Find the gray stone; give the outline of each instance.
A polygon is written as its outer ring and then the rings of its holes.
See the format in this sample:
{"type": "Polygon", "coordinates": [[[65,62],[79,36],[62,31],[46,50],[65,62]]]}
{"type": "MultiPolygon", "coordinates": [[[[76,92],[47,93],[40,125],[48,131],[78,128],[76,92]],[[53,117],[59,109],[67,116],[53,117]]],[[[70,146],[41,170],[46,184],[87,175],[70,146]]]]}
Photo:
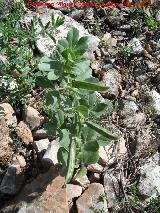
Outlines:
{"type": "Polygon", "coordinates": [[[146,198],[150,198],[159,196],[160,194],[160,166],[159,164],[160,156],[158,152],[156,153],[146,161],[144,165],[140,167],[140,179],[138,185],[138,189],[140,194],[146,198]]]}
{"type": "Polygon", "coordinates": [[[87,170],[93,172],[98,173],[102,173],[104,169],[100,164],[96,163],[94,164],[92,164],[88,165],[87,170]]]}
{"type": "Polygon", "coordinates": [[[32,132],[33,138],[37,140],[44,139],[48,137],[47,132],[47,130],[43,129],[40,129],[36,130],[32,132]]]}
{"type": "Polygon", "coordinates": [[[104,69],[108,70],[113,68],[113,64],[106,64],[103,66],[103,70],[104,69]]]}
{"type": "Polygon", "coordinates": [[[91,183],[88,188],[81,196],[76,202],[78,213],[91,213],[94,211],[92,210],[99,212],[103,211],[105,213],[109,212],[108,211],[106,200],[100,199],[103,195],[104,197],[104,189],[102,185],[98,183],[91,183]]]}
{"type": "Polygon", "coordinates": [[[40,117],[40,113],[35,109],[32,107],[28,106],[25,110],[24,119],[26,123],[30,128],[32,130],[37,129],[41,125],[43,118],[40,117]]]}
{"type": "Polygon", "coordinates": [[[127,153],[126,142],[124,138],[123,137],[119,137],[118,141],[114,144],[114,143],[108,145],[104,147],[101,146],[99,150],[99,156],[100,156],[99,160],[99,164],[103,165],[104,166],[109,166],[116,162],[117,159],[121,157],[124,157],[127,153]]]}
{"type": "Polygon", "coordinates": [[[156,21],[160,23],[160,11],[157,11],[156,16],[156,21]]]}
{"type": "Polygon", "coordinates": [[[50,143],[48,139],[42,139],[38,141],[34,141],[33,145],[34,144],[36,148],[36,150],[39,152],[43,152],[41,151],[47,150],[48,147],[50,143]]]}
{"type": "Polygon", "coordinates": [[[117,197],[117,196],[119,192],[119,186],[117,178],[113,173],[113,172],[109,170],[105,172],[104,177],[104,188],[107,199],[107,204],[108,208],[112,208],[116,205],[117,197]]]}
{"type": "Polygon", "coordinates": [[[153,90],[148,94],[150,95],[152,99],[151,103],[151,107],[154,109],[154,113],[157,115],[160,115],[160,95],[157,91],[153,90]]]}
{"type": "Polygon", "coordinates": [[[24,176],[19,172],[20,169],[18,165],[12,165],[10,166],[9,166],[5,175],[1,183],[0,188],[0,192],[5,194],[14,195],[19,191],[22,185],[24,180],[24,176]]]}
{"type": "Polygon", "coordinates": [[[106,97],[108,95],[112,95],[116,97],[119,95],[119,91],[121,82],[122,79],[120,74],[119,73],[116,69],[108,69],[110,70],[106,70],[106,72],[104,74],[102,82],[107,86],[110,88],[108,89],[106,95],[105,93],[106,97]]]}
{"type": "Polygon", "coordinates": [[[43,165],[48,167],[49,166],[54,165],[58,163],[57,155],[59,147],[59,142],[57,140],[53,140],[52,143],[51,141],[42,159],[42,163],[43,165]]]}
{"type": "Polygon", "coordinates": [[[140,41],[138,40],[140,39],[134,38],[129,42],[128,47],[130,47],[132,52],[135,54],[138,54],[143,52],[143,48],[140,41]]]}
{"type": "Polygon", "coordinates": [[[117,39],[116,39],[112,37],[111,38],[111,34],[107,32],[104,34],[102,41],[103,40],[104,41],[106,45],[112,46],[116,47],[117,43],[117,39]]]}
{"type": "Polygon", "coordinates": [[[85,11],[83,10],[79,10],[75,9],[70,13],[70,17],[77,21],[85,14],[85,11]]]}
{"type": "Polygon", "coordinates": [[[3,64],[7,65],[5,64],[8,64],[8,61],[6,56],[1,54],[0,55],[0,60],[3,64]]]}
{"type": "Polygon", "coordinates": [[[127,118],[123,120],[124,125],[128,127],[129,128],[136,128],[138,129],[139,127],[144,125],[146,121],[146,115],[143,113],[138,113],[133,116],[127,117],[127,118]]]}
{"type": "Polygon", "coordinates": [[[121,112],[121,115],[125,117],[124,118],[132,117],[133,116],[137,113],[138,109],[138,107],[134,101],[132,101],[124,100],[123,102],[124,106],[121,112]]]}
{"type": "Polygon", "coordinates": [[[156,69],[157,68],[157,64],[152,62],[153,61],[146,61],[147,66],[150,71],[152,71],[156,69]]]}

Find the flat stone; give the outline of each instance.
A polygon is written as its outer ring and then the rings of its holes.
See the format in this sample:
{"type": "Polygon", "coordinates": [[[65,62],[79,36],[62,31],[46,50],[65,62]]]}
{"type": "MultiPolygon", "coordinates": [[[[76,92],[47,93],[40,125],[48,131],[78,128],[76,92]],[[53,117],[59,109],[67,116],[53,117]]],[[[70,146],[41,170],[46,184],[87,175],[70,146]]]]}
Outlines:
{"type": "Polygon", "coordinates": [[[78,185],[71,184],[67,184],[66,186],[67,192],[67,199],[70,203],[74,197],[75,198],[79,197],[82,193],[82,187],[78,185]]]}
{"type": "Polygon", "coordinates": [[[88,165],[87,170],[93,172],[98,173],[102,173],[104,169],[100,164],[96,163],[94,164],[92,164],[88,165]]]}
{"type": "Polygon", "coordinates": [[[75,179],[75,182],[84,188],[86,188],[90,183],[89,179],[88,179],[87,175],[85,175],[81,177],[75,179]]]}
{"type": "Polygon", "coordinates": [[[35,213],[39,212],[40,213],[48,213],[46,212],[55,213],[69,213],[66,194],[66,189],[64,186],[64,171],[59,167],[51,167],[47,173],[41,174],[29,184],[26,185],[18,196],[11,202],[6,205],[1,211],[3,213],[9,212],[26,213],[32,212],[35,213]]]}
{"type": "Polygon", "coordinates": [[[103,201],[99,198],[104,195],[104,189],[102,185],[98,183],[91,183],[88,188],[81,196],[76,202],[78,213],[92,213],[94,209],[95,210],[98,212],[103,211],[105,213],[107,213],[108,212],[106,200],[104,199],[103,201]]]}
{"type": "Polygon", "coordinates": [[[100,156],[99,160],[99,164],[104,165],[102,166],[107,166],[111,165],[116,162],[116,159],[124,156],[127,154],[126,142],[124,138],[123,137],[119,137],[118,141],[116,142],[118,143],[108,145],[104,147],[100,147],[99,152],[99,156],[100,156]]]}
{"type": "Polygon", "coordinates": [[[150,95],[152,99],[151,104],[152,109],[153,107],[154,112],[156,115],[160,115],[160,95],[157,91],[153,90],[150,92],[150,95]]]}
{"type": "Polygon", "coordinates": [[[124,105],[122,110],[121,111],[121,115],[125,118],[132,117],[137,113],[138,109],[138,107],[134,101],[132,101],[124,100],[123,102],[123,106],[124,105]]]}
{"type": "Polygon", "coordinates": [[[145,125],[146,120],[147,118],[145,114],[143,113],[138,113],[133,116],[131,116],[123,120],[124,125],[129,128],[135,128],[139,129],[141,126],[145,125]]]}
{"type": "Polygon", "coordinates": [[[156,21],[160,23],[160,11],[157,11],[156,16],[156,21]]]}

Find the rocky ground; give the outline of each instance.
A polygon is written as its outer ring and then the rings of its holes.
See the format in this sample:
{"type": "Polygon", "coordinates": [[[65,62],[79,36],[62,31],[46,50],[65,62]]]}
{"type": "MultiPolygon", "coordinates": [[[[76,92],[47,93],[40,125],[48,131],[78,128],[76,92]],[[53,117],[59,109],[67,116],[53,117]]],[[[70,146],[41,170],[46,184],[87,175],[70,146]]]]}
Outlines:
{"type": "MultiPolygon", "coordinates": [[[[23,213],[32,212],[82,213],[123,212],[149,212],[160,213],[160,156],[159,152],[160,130],[160,24],[160,13],[156,8],[143,10],[124,7],[113,8],[79,8],[67,11],[63,8],[26,8],[26,12],[20,22],[23,28],[30,26],[34,14],[38,15],[43,23],[47,23],[52,14],[64,17],[65,21],[55,36],[57,40],[65,36],[72,25],[78,28],[81,36],[90,35],[89,49],[86,57],[90,57],[93,75],[110,88],[106,94],[100,94],[102,98],[110,100],[113,105],[112,110],[103,116],[102,124],[120,136],[118,140],[105,147],[101,147],[99,151],[100,158],[98,163],[89,165],[87,175],[76,179],[64,187],[64,169],[58,164],[57,153],[59,146],[58,139],[50,136],[43,128],[46,118],[40,104],[42,96],[38,90],[33,91],[29,100],[26,104],[12,105],[7,102],[5,98],[1,99],[0,110],[0,212],[8,213],[13,212],[23,213]]],[[[54,49],[55,44],[48,37],[41,35],[36,42],[36,50],[34,54],[41,55],[49,55],[54,49]]],[[[0,60],[3,62],[7,60],[4,55],[0,53],[0,60]]]]}

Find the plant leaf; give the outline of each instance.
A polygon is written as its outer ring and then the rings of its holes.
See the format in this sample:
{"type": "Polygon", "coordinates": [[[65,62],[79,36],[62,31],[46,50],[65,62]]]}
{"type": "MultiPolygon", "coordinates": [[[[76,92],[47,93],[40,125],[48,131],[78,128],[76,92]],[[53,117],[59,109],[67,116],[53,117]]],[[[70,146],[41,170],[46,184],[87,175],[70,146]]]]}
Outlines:
{"type": "Polygon", "coordinates": [[[46,78],[43,77],[45,76],[41,77],[43,76],[39,76],[37,77],[36,78],[36,82],[39,87],[46,88],[53,88],[54,86],[52,82],[46,78]]]}
{"type": "Polygon", "coordinates": [[[83,36],[85,37],[81,37],[77,43],[75,49],[75,51],[81,51],[81,49],[84,53],[88,48],[88,41],[89,37],[87,36],[83,36]]]}
{"type": "Polygon", "coordinates": [[[62,164],[63,166],[67,167],[68,157],[69,154],[64,147],[60,147],[58,151],[57,156],[58,162],[62,164]]]}
{"type": "Polygon", "coordinates": [[[77,107],[76,106],[75,111],[76,111],[80,113],[85,117],[89,116],[88,115],[88,108],[85,106],[81,105],[77,107]]]}
{"type": "Polygon", "coordinates": [[[60,141],[59,141],[61,146],[67,150],[68,151],[69,151],[70,139],[69,135],[70,137],[70,135],[69,131],[66,129],[62,129],[60,137],[60,141]]]}
{"type": "Polygon", "coordinates": [[[86,175],[87,173],[87,168],[84,166],[82,166],[77,172],[75,176],[74,175],[74,179],[82,177],[86,175]]]}
{"type": "Polygon", "coordinates": [[[95,91],[99,91],[103,92],[107,90],[108,88],[108,87],[100,85],[100,84],[91,83],[86,81],[73,81],[72,84],[73,87],[78,88],[90,90],[95,91]]]}
{"type": "Polygon", "coordinates": [[[69,44],[70,49],[71,48],[75,46],[78,41],[79,36],[79,32],[76,28],[72,27],[70,31],[68,32],[67,36],[67,40],[69,44]]]}
{"type": "Polygon", "coordinates": [[[97,142],[98,141],[91,141],[87,143],[86,143],[83,148],[82,153],[82,163],[83,161],[84,165],[93,164],[97,162],[99,158],[99,154],[98,149],[99,151],[99,146],[97,142]]]}
{"type": "Polygon", "coordinates": [[[47,76],[49,80],[56,80],[60,77],[56,75],[54,71],[50,71],[52,72],[49,72],[47,76]]]}
{"type": "Polygon", "coordinates": [[[108,131],[104,128],[100,126],[99,125],[94,123],[90,121],[86,121],[87,126],[88,126],[94,130],[98,133],[107,138],[112,140],[116,140],[117,138],[118,137],[114,135],[108,131]]]}

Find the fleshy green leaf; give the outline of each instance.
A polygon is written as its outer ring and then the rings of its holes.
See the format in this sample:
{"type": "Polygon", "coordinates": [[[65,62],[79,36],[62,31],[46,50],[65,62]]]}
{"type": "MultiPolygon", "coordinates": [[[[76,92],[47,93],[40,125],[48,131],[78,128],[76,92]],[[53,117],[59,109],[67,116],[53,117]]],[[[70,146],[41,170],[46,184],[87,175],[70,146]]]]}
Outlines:
{"type": "Polygon", "coordinates": [[[43,126],[43,127],[47,132],[48,135],[52,136],[56,136],[57,125],[56,127],[55,122],[54,124],[52,123],[45,123],[43,126]]]}
{"type": "Polygon", "coordinates": [[[40,62],[38,66],[39,70],[44,71],[52,71],[51,65],[50,64],[52,60],[51,58],[44,56],[46,57],[43,57],[40,61],[40,62]]]}
{"type": "Polygon", "coordinates": [[[97,141],[100,147],[101,146],[106,146],[110,144],[112,140],[109,139],[105,137],[102,136],[98,138],[97,141]]]}
{"type": "Polygon", "coordinates": [[[72,28],[71,29],[68,33],[67,36],[67,40],[69,44],[70,49],[71,48],[75,46],[78,41],[79,35],[79,31],[75,28],[74,27],[72,28]]]}
{"type": "Polygon", "coordinates": [[[90,90],[95,91],[99,91],[103,92],[107,90],[108,88],[108,87],[100,85],[100,84],[91,83],[86,81],[73,81],[72,84],[73,87],[78,88],[90,90]]]}
{"type": "Polygon", "coordinates": [[[36,82],[39,87],[46,88],[53,88],[53,83],[49,80],[43,76],[42,78],[42,76],[38,76],[36,79],[36,82]]]}
{"type": "Polygon", "coordinates": [[[99,154],[98,149],[99,151],[99,146],[97,142],[98,141],[91,141],[87,143],[86,143],[83,148],[82,153],[82,160],[85,165],[89,164],[93,164],[97,162],[99,158],[99,154]]]}
{"type": "Polygon", "coordinates": [[[60,141],[59,141],[61,146],[67,150],[68,151],[69,151],[70,137],[69,136],[70,134],[68,130],[67,129],[63,129],[61,134],[60,137],[60,141]]]}
{"type": "Polygon", "coordinates": [[[57,158],[59,163],[66,167],[67,167],[68,160],[68,156],[69,154],[64,147],[60,147],[57,154],[57,158]]]}
{"type": "Polygon", "coordinates": [[[58,47],[60,44],[61,48],[62,51],[62,46],[64,51],[65,48],[66,49],[70,48],[69,47],[68,41],[65,39],[60,39],[58,42],[58,47]]]}
{"type": "Polygon", "coordinates": [[[59,109],[56,114],[55,116],[57,119],[59,128],[64,122],[64,112],[63,111],[59,109]]]}
{"type": "Polygon", "coordinates": [[[87,36],[83,36],[85,37],[81,37],[77,43],[76,46],[75,50],[83,50],[85,52],[88,48],[88,41],[89,37],[87,36]]]}
{"type": "Polygon", "coordinates": [[[105,103],[100,103],[96,105],[93,109],[94,112],[95,110],[96,114],[96,115],[100,116],[101,115],[104,113],[107,108],[107,104],[105,103]]]}
{"type": "Polygon", "coordinates": [[[116,140],[117,138],[118,137],[114,135],[108,131],[104,128],[99,125],[94,123],[90,121],[88,121],[86,122],[87,126],[88,126],[94,130],[101,135],[107,138],[112,140],[116,140]]]}
{"type": "Polygon", "coordinates": [[[49,80],[56,80],[60,77],[56,75],[54,71],[50,71],[52,72],[49,72],[47,76],[49,80]]]}
{"type": "Polygon", "coordinates": [[[77,107],[76,106],[75,111],[76,111],[80,113],[85,117],[89,116],[88,115],[88,108],[85,106],[81,105],[77,107]]]}
{"type": "Polygon", "coordinates": [[[66,168],[68,168],[66,176],[66,183],[70,182],[73,176],[74,171],[75,167],[76,152],[76,145],[74,140],[72,140],[71,143],[69,153],[68,163],[68,167],[66,168]]]}
{"type": "Polygon", "coordinates": [[[96,131],[90,128],[86,125],[81,129],[82,134],[81,132],[83,140],[87,142],[91,140],[95,140],[97,138],[97,134],[96,131]]]}

